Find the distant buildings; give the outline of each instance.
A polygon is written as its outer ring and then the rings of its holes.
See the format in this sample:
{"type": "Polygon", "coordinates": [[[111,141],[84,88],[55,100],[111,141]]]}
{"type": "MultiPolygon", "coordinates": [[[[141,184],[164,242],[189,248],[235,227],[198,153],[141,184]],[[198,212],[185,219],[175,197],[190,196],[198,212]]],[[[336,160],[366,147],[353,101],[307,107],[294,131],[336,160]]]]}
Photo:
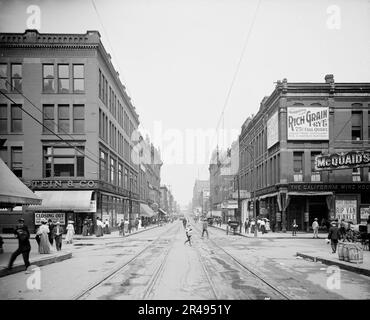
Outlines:
{"type": "Polygon", "coordinates": [[[209,209],[209,192],[210,188],[209,184],[209,180],[200,180],[196,179],[194,185],[193,189],[192,208],[192,212],[197,211],[200,213],[207,213],[209,209]]]}

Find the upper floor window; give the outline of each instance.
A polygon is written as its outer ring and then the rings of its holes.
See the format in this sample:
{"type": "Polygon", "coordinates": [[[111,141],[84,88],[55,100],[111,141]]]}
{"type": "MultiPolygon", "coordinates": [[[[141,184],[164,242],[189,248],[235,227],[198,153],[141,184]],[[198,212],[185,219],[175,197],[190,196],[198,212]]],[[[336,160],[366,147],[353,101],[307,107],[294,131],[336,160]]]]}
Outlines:
{"type": "Polygon", "coordinates": [[[22,64],[12,64],[11,67],[11,81],[12,91],[22,91],[22,64]]]}
{"type": "Polygon", "coordinates": [[[4,162],[6,165],[8,162],[8,151],[6,146],[4,147],[5,146],[0,146],[0,157],[4,162]]]}
{"type": "Polygon", "coordinates": [[[54,105],[43,105],[43,132],[49,134],[50,134],[55,131],[54,112],[54,105]]]}
{"type": "Polygon", "coordinates": [[[103,152],[105,151],[100,151],[99,165],[100,167],[99,174],[99,178],[102,180],[107,181],[108,179],[107,161],[107,153],[103,152]]]}
{"type": "Polygon", "coordinates": [[[70,89],[69,80],[69,65],[67,64],[58,64],[58,92],[61,93],[69,93],[70,89]]]}
{"type": "Polygon", "coordinates": [[[360,168],[353,168],[352,175],[352,181],[355,182],[360,182],[361,180],[361,172],[360,168]]]}
{"type": "Polygon", "coordinates": [[[322,154],[319,152],[311,152],[311,180],[312,182],[316,182],[321,181],[321,176],[320,172],[316,171],[315,170],[315,158],[316,156],[322,154]]]}
{"type": "Polygon", "coordinates": [[[84,65],[80,64],[74,64],[73,67],[73,91],[76,93],[82,93],[85,91],[84,84],[84,65]]]}
{"type": "Polygon", "coordinates": [[[70,120],[69,111],[69,105],[58,105],[58,132],[65,133],[69,133],[70,129],[70,123],[69,125],[70,120]]]}
{"type": "Polygon", "coordinates": [[[16,176],[20,178],[22,177],[23,157],[22,147],[12,147],[11,150],[11,169],[16,176]]]}
{"type": "Polygon", "coordinates": [[[78,147],[74,148],[70,147],[60,147],[53,146],[51,147],[44,147],[44,177],[84,177],[84,147],[78,147]]]}
{"type": "Polygon", "coordinates": [[[294,152],[293,155],[293,168],[294,182],[298,182],[303,181],[303,153],[301,152],[294,152]]]}
{"type": "Polygon", "coordinates": [[[362,112],[360,111],[352,111],[352,119],[351,117],[352,125],[352,140],[362,140],[362,112]]]}
{"type": "Polygon", "coordinates": [[[20,105],[11,105],[11,132],[16,133],[21,133],[22,131],[22,109],[20,105]]]}
{"type": "Polygon", "coordinates": [[[8,64],[2,63],[0,65],[0,90],[2,90],[6,91],[8,87],[7,80],[8,80],[7,65],[8,64]]]}
{"type": "Polygon", "coordinates": [[[48,93],[54,93],[55,91],[55,86],[54,65],[52,64],[43,64],[43,92],[48,93]]]}
{"type": "Polygon", "coordinates": [[[112,158],[110,160],[110,181],[112,184],[116,184],[116,160],[112,158]]]}
{"type": "Polygon", "coordinates": [[[122,183],[123,179],[122,179],[123,177],[122,164],[118,164],[118,186],[122,187],[122,183]]]}
{"type": "Polygon", "coordinates": [[[73,133],[83,133],[85,132],[84,117],[84,105],[73,105],[73,133]]]}
{"type": "Polygon", "coordinates": [[[7,104],[0,104],[0,133],[4,134],[8,133],[8,117],[7,113],[8,111],[7,104]]]}

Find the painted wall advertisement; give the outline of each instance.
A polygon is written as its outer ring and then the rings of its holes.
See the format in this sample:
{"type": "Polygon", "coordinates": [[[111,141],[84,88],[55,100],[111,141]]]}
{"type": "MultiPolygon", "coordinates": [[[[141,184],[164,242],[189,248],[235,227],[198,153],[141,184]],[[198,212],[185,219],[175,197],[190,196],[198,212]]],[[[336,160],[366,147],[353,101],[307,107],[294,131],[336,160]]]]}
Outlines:
{"type": "Polygon", "coordinates": [[[329,140],[329,111],[328,107],[287,107],[287,126],[288,140],[329,140]]]}
{"type": "Polygon", "coordinates": [[[56,222],[60,222],[61,225],[65,225],[65,213],[49,213],[41,212],[43,213],[36,212],[35,215],[35,225],[41,225],[41,219],[44,218],[47,220],[51,219],[54,225],[56,222]]]}
{"type": "Polygon", "coordinates": [[[269,148],[271,147],[279,141],[279,127],[278,116],[278,112],[275,112],[267,121],[267,148],[269,148]]]}
{"type": "Polygon", "coordinates": [[[335,218],[339,221],[343,219],[347,221],[351,221],[355,224],[357,224],[357,200],[336,200],[335,203],[336,210],[336,214],[335,218]]]}

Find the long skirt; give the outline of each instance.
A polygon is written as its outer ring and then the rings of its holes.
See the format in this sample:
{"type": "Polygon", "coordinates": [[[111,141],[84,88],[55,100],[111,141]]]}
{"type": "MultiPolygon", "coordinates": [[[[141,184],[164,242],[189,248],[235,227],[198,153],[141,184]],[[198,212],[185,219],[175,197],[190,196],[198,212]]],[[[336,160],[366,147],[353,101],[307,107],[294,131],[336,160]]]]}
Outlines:
{"type": "Polygon", "coordinates": [[[50,252],[50,245],[48,235],[44,233],[43,232],[40,236],[40,240],[39,251],[40,254],[49,254],[50,252]]]}
{"type": "Polygon", "coordinates": [[[72,230],[68,230],[66,236],[65,240],[66,240],[67,243],[72,243],[73,239],[73,232],[72,230]]]}
{"type": "Polygon", "coordinates": [[[86,225],[84,225],[82,230],[82,234],[83,236],[87,236],[88,234],[88,226],[86,225]]]}
{"type": "Polygon", "coordinates": [[[110,230],[108,226],[105,226],[104,229],[104,233],[106,234],[110,234],[111,233],[110,230]]]}
{"type": "Polygon", "coordinates": [[[103,228],[101,226],[97,226],[96,229],[96,236],[98,237],[103,236],[103,228]]]}

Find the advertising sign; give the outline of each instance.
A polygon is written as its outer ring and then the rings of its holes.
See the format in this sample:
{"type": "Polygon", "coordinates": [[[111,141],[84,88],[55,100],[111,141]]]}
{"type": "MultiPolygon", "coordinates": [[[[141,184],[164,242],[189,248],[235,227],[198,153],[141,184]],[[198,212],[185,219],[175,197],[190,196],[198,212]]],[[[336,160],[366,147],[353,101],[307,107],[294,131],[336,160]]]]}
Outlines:
{"type": "Polygon", "coordinates": [[[370,216],[370,207],[361,207],[360,210],[360,216],[361,224],[366,224],[367,221],[369,216],[370,216]]]}
{"type": "Polygon", "coordinates": [[[335,202],[336,212],[336,216],[335,218],[339,221],[343,219],[347,221],[351,221],[355,224],[357,224],[357,200],[336,200],[335,202]]]}
{"type": "Polygon", "coordinates": [[[328,107],[287,107],[287,126],[288,140],[329,140],[329,111],[328,107]]]}
{"type": "Polygon", "coordinates": [[[268,149],[278,142],[279,140],[279,127],[278,116],[278,112],[275,112],[267,121],[267,147],[268,149]]]}
{"type": "Polygon", "coordinates": [[[41,212],[43,213],[36,212],[35,215],[35,225],[41,225],[41,219],[44,218],[47,220],[51,219],[54,225],[56,222],[60,222],[61,225],[65,225],[65,213],[49,213],[41,212]]]}
{"type": "Polygon", "coordinates": [[[370,151],[351,151],[347,152],[337,153],[325,155],[319,155],[315,157],[315,170],[318,171],[324,170],[343,169],[365,166],[370,164],[370,151]]]}

